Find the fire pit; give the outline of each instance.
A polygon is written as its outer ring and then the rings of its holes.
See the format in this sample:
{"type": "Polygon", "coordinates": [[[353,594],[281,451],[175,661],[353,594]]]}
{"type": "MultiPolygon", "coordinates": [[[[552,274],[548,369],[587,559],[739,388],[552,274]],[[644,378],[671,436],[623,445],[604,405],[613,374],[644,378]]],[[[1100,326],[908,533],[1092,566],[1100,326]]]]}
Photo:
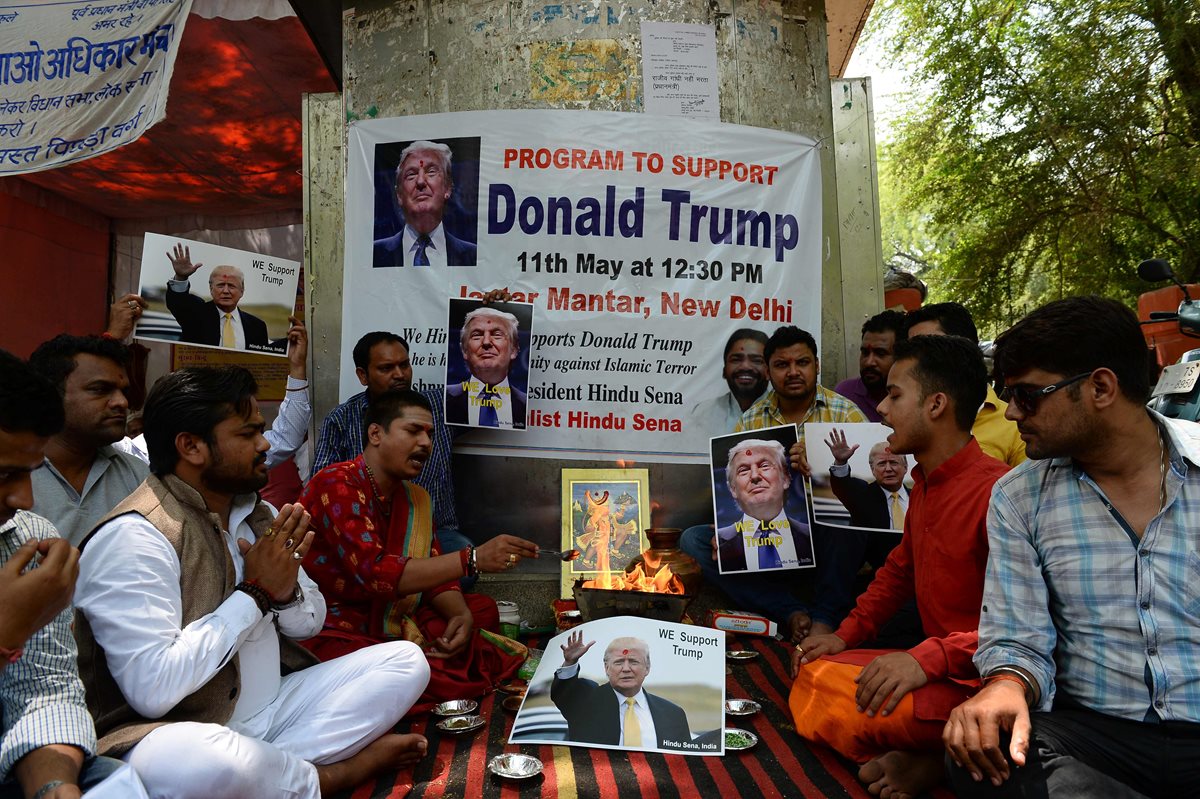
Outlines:
{"type": "Polygon", "coordinates": [[[680,530],[672,528],[651,528],[646,531],[652,547],[631,561],[624,574],[612,575],[605,571],[595,580],[577,580],[573,587],[574,598],[585,622],[624,614],[664,621],[679,622],[693,597],[692,593],[700,576],[698,564],[677,547],[680,530]]]}
{"type": "Polygon", "coordinates": [[[584,620],[589,621],[623,615],[637,616],[661,621],[680,622],[687,606],[693,597],[688,594],[655,593],[639,590],[608,589],[583,586],[584,580],[577,580],[573,587],[574,596],[584,620]]]}

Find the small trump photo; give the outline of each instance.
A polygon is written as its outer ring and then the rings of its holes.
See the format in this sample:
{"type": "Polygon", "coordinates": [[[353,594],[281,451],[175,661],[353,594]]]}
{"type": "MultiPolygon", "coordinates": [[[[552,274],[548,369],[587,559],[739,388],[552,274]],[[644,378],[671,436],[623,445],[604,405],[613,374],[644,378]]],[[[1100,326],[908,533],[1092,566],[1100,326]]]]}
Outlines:
{"type": "Polygon", "coordinates": [[[480,138],[470,137],[377,144],[375,152],[375,215],[372,267],[416,267],[475,266],[478,259],[476,250],[480,138]]]}
{"type": "Polygon", "coordinates": [[[526,430],[529,366],[529,344],[532,332],[533,304],[505,302],[485,304],[480,300],[450,299],[448,312],[447,371],[445,381],[445,411],[447,424],[496,429],[526,430]]]}
{"type": "Polygon", "coordinates": [[[887,440],[890,429],[880,423],[808,423],[805,427],[815,521],[829,526],[901,534],[908,505],[912,463],[908,456],[891,452],[887,440]]]}
{"type": "Polygon", "coordinates": [[[716,536],[714,543],[721,574],[813,567],[815,562],[803,480],[790,467],[789,452],[798,439],[795,425],[786,425],[713,438],[710,443],[716,536]]]}
{"type": "Polygon", "coordinates": [[[723,717],[725,678],[725,633],[712,629],[628,616],[618,616],[589,622],[550,639],[513,726],[510,743],[544,743],[700,755],[723,754],[723,717]]]}
{"type": "Polygon", "coordinates": [[[140,294],[148,304],[135,329],[136,338],[231,350],[286,356],[289,317],[294,313],[300,269],[298,262],[202,242],[146,233],[140,272],[140,294]]]}

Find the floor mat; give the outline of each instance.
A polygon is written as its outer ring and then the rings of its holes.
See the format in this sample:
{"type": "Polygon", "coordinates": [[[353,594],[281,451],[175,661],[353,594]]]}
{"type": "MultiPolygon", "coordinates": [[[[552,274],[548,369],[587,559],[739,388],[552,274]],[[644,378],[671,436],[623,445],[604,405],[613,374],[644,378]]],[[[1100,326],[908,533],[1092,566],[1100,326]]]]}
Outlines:
{"type": "Polygon", "coordinates": [[[420,719],[409,729],[425,734],[430,743],[430,753],[411,773],[387,775],[337,799],[449,799],[461,797],[621,799],[679,799],[697,797],[857,797],[868,799],[869,795],[855,777],[856,767],[830,750],[810,746],[796,735],[786,703],[791,681],[787,673],[790,647],[772,639],[740,637],[739,646],[758,651],[761,656],[743,664],[734,664],[727,683],[727,698],[751,698],[763,705],[763,713],[727,720],[758,735],[761,743],[746,752],[710,757],[633,753],[575,747],[534,745],[510,746],[506,743],[515,715],[500,708],[501,694],[485,697],[479,710],[488,720],[484,728],[465,737],[443,734],[434,727],[435,719],[420,719]],[[487,773],[487,763],[494,755],[515,751],[535,755],[545,764],[542,777],[520,783],[503,781],[487,773]]]}

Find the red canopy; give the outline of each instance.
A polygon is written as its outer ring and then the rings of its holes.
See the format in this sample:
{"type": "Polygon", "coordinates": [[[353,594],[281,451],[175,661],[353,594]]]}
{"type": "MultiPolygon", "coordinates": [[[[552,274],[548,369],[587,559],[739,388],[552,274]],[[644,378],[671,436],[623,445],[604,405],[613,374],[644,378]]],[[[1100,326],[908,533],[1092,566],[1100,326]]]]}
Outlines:
{"type": "Polygon", "coordinates": [[[133,143],[105,155],[23,178],[113,218],[159,217],[182,214],[233,216],[302,208],[301,179],[302,150],[301,103],[302,93],[338,91],[300,20],[293,16],[272,20],[254,18],[246,20],[206,19],[193,14],[188,18],[170,87],[166,118],[133,143]]]}

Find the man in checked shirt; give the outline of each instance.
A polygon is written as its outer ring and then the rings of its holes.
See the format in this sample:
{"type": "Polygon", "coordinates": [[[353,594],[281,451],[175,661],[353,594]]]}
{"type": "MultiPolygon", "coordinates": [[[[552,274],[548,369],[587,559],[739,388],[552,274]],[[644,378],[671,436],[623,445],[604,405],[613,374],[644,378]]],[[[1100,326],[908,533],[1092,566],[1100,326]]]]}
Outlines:
{"type": "Polygon", "coordinates": [[[62,401],[53,385],[16,357],[0,349],[0,609],[0,702],[3,706],[3,728],[0,743],[0,798],[79,799],[81,792],[120,767],[120,761],[95,756],[96,736],[76,666],[76,645],[71,630],[72,613],[70,603],[78,570],[79,552],[58,534],[47,520],[28,511],[33,503],[30,473],[43,465],[43,450],[50,436],[58,432],[64,421],[62,401]]]}
{"type": "Polygon", "coordinates": [[[1031,460],[999,480],[993,493],[988,521],[989,555],[975,663],[986,687],[952,712],[944,732],[952,781],[958,796],[1124,797],[1193,795],[1200,784],[1200,477],[1200,424],[1164,418],[1148,410],[1147,352],[1135,314],[1117,302],[1094,297],[1076,297],[1053,302],[1033,312],[996,340],[995,369],[1031,460]]]}

